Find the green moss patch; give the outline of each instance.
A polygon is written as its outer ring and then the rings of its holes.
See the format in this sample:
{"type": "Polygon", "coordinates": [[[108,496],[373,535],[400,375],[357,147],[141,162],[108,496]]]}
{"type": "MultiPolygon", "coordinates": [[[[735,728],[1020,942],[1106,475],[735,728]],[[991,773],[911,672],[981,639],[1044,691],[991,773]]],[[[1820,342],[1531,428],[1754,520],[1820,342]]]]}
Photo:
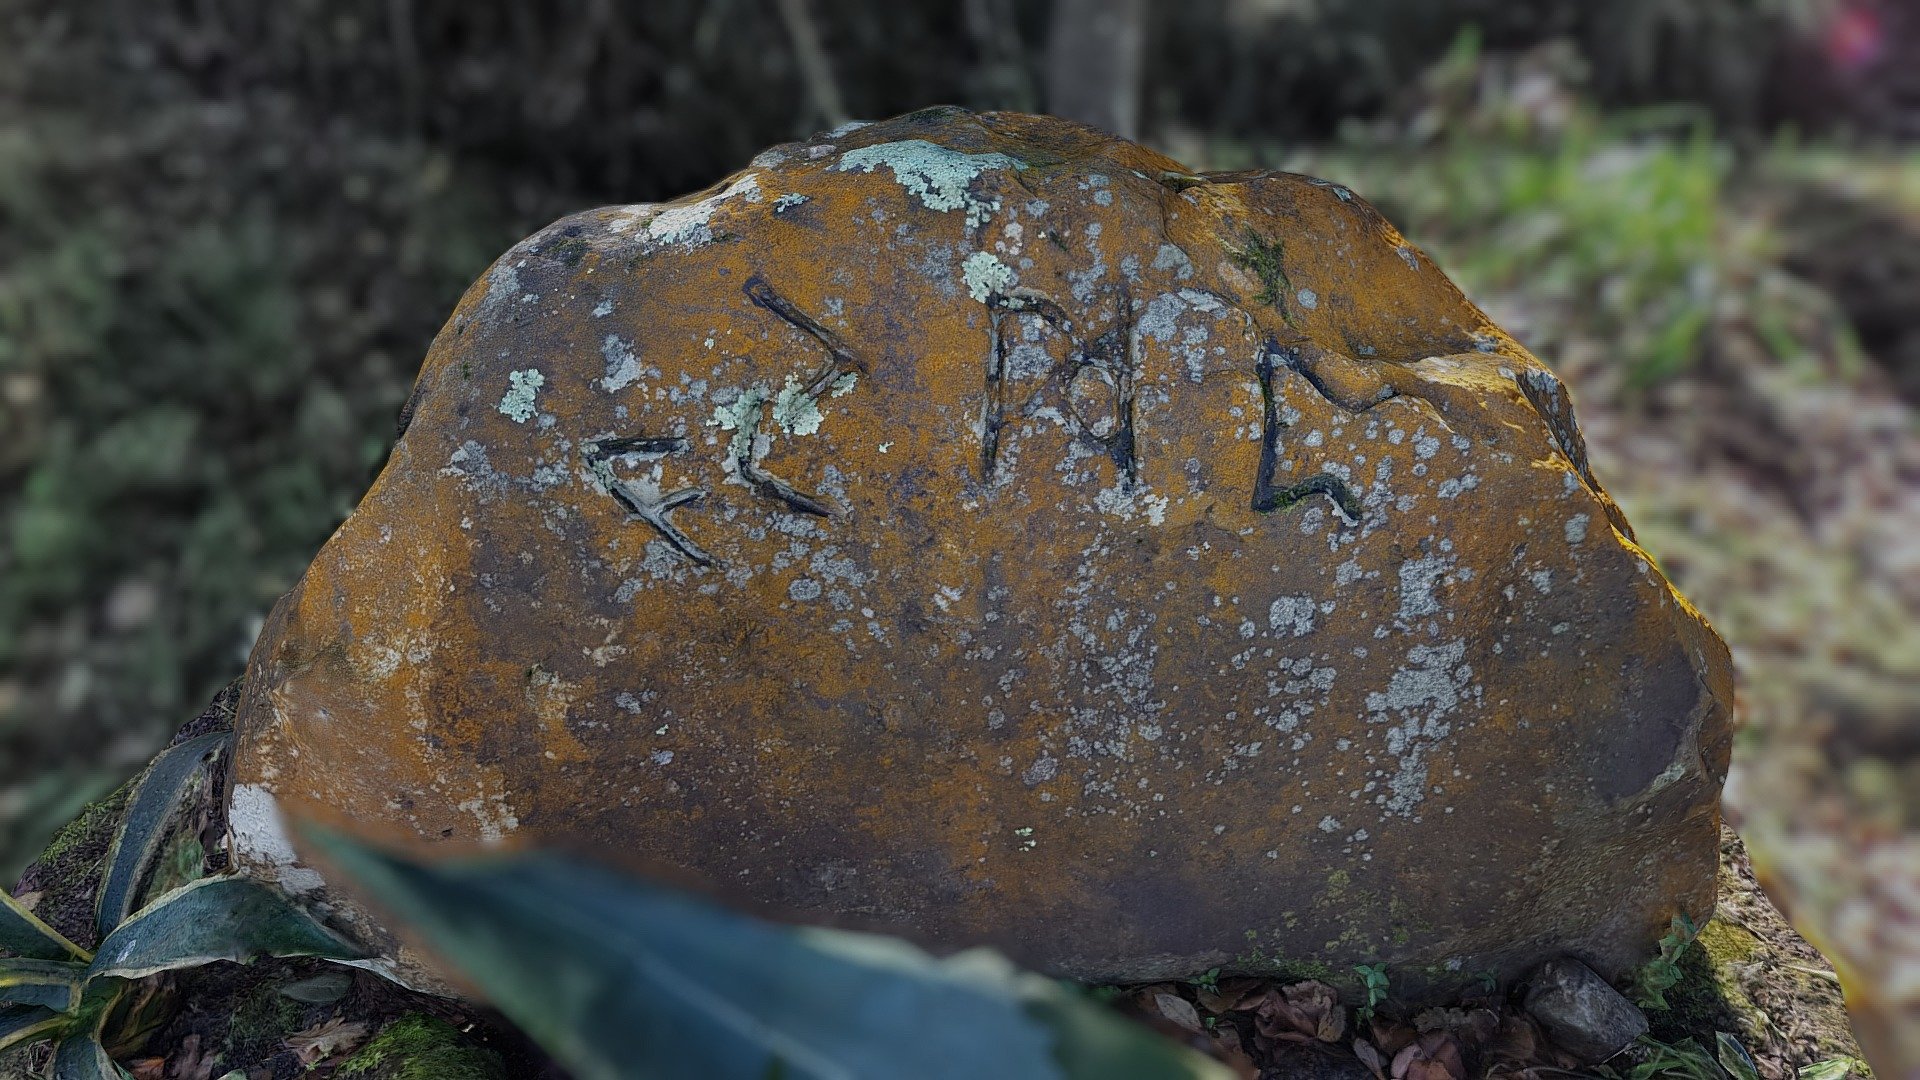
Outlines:
{"type": "Polygon", "coordinates": [[[278,1050],[288,1037],[301,1029],[307,1008],[303,1004],[280,994],[278,980],[263,979],[242,994],[234,1004],[230,1015],[227,1039],[230,1061],[252,1061],[270,1056],[278,1050]]]}
{"type": "Polygon", "coordinates": [[[369,1043],[345,1062],[335,1076],[368,1080],[505,1080],[506,1075],[500,1055],[471,1043],[451,1022],[415,1012],[387,1024],[369,1043]]]}
{"type": "Polygon", "coordinates": [[[75,942],[89,947],[97,943],[93,922],[93,904],[105,857],[121,820],[132,784],[125,784],[105,798],[91,804],[57,832],[37,860],[29,866],[20,879],[19,895],[39,894],[33,903],[34,913],[75,942]]]}

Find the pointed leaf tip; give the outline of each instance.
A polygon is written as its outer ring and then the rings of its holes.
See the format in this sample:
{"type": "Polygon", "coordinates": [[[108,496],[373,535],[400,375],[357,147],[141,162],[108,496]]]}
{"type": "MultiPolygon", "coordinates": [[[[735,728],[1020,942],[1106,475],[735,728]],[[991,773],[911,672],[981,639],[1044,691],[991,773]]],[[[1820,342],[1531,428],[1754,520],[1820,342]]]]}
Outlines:
{"type": "Polygon", "coordinates": [[[272,887],[244,876],[203,878],[163,895],[127,919],[102,942],[89,971],[89,978],[105,975],[134,979],[162,971],[197,966],[222,960],[244,963],[263,956],[316,956],[337,959],[361,959],[365,954],[272,887]]]}

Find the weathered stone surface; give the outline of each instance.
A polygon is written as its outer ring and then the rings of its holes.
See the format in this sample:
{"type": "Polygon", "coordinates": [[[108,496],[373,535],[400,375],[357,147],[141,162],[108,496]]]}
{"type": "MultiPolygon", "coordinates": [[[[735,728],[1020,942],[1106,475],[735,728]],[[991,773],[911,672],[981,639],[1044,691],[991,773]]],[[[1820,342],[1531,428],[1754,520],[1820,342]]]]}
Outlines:
{"type": "Polygon", "coordinates": [[[1533,976],[1525,1000],[1525,1009],[1534,1016],[1557,1045],[1584,1061],[1595,1064],[1611,1058],[1649,1030],[1646,1016],[1593,970],[1576,959],[1562,957],[1545,963],[1533,976]]]}
{"type": "Polygon", "coordinates": [[[1368,206],[1341,186],[1283,173],[1192,174],[1171,159],[1057,120],[936,110],[776,148],[702,196],[570,216],[514,247],[468,292],[428,354],[390,465],[269,621],[249,665],[231,807],[240,863],[321,898],[330,891],[275,830],[287,806],[362,834],[459,850],[502,841],[561,842],[683,869],[745,899],[944,943],[992,941],[1047,969],[1102,980],[1281,969],[1298,960],[1387,962],[1399,991],[1489,968],[1510,976],[1570,948],[1617,973],[1644,955],[1674,912],[1709,913],[1732,688],[1726,649],[1662,576],[1593,478],[1562,386],[1368,206]]]}

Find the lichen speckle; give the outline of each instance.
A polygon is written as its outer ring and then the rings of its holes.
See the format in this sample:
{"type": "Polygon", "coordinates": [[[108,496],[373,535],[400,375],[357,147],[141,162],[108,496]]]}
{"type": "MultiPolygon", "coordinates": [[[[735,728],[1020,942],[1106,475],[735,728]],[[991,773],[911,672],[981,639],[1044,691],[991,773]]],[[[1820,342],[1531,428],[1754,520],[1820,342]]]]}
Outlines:
{"type": "Polygon", "coordinates": [[[963,276],[971,296],[978,302],[987,303],[993,295],[1007,293],[1018,281],[1016,273],[990,252],[980,251],[970,255],[963,261],[963,276]]]}
{"type": "Polygon", "coordinates": [[[983,199],[970,195],[968,188],[975,178],[988,169],[1026,169],[1025,163],[1002,153],[968,154],[918,139],[872,145],[845,153],[834,168],[839,171],[871,172],[883,164],[892,170],[897,182],[930,209],[942,212],[966,209],[969,226],[977,226],[999,206],[999,199],[983,199]]]}
{"type": "Polygon", "coordinates": [[[1314,627],[1315,604],[1310,596],[1288,596],[1275,599],[1269,607],[1269,625],[1272,630],[1286,632],[1297,637],[1311,632],[1314,627]]]}
{"type": "Polygon", "coordinates": [[[609,392],[619,391],[635,382],[640,376],[640,366],[638,358],[632,346],[615,335],[607,335],[602,342],[602,354],[606,364],[604,377],[600,381],[600,385],[609,392]]]}
{"type": "Polygon", "coordinates": [[[537,369],[531,368],[509,372],[509,388],[497,406],[499,412],[517,423],[524,423],[536,414],[535,400],[539,390],[546,382],[544,375],[537,369]]]}

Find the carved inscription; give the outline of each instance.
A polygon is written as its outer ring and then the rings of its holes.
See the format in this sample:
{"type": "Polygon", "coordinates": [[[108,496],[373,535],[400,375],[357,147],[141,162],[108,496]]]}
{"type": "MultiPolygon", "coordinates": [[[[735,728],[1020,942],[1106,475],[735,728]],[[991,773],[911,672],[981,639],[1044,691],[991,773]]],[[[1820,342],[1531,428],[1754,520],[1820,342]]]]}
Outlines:
{"type": "Polygon", "coordinates": [[[1280,418],[1275,389],[1276,374],[1282,367],[1298,371],[1297,352],[1282,348],[1270,337],[1263,346],[1256,366],[1263,403],[1262,440],[1251,509],[1263,514],[1284,510],[1314,495],[1325,495],[1346,519],[1358,522],[1362,508],[1346,482],[1331,473],[1320,473],[1288,486],[1276,483],[1280,439],[1286,425],[1280,418]]]}
{"type": "MultiPolygon", "coordinates": [[[[810,402],[816,401],[847,376],[868,374],[867,365],[830,331],[779,294],[761,277],[755,274],[742,288],[751,301],[817,341],[827,353],[826,361],[797,391],[810,402]]],[[[754,434],[735,440],[730,449],[739,473],[759,495],[777,500],[800,512],[830,518],[835,512],[829,504],[766,470],[760,459],[762,453],[758,430],[767,413],[768,402],[763,399],[753,406],[750,428],[743,417],[742,428],[754,434]]]]}
{"type": "Polygon", "coordinates": [[[1114,324],[1089,342],[1081,337],[1073,321],[1056,302],[1032,290],[1020,289],[1011,294],[990,296],[990,350],[982,396],[981,433],[981,481],[992,482],[998,465],[1002,432],[1009,419],[1009,359],[1017,343],[1006,324],[1027,317],[1037,318],[1066,340],[1067,357],[1055,365],[1041,386],[1015,405],[1015,416],[1025,412],[1042,396],[1057,397],[1061,413],[1074,421],[1076,436],[1101,449],[1113,461],[1124,487],[1131,487],[1138,479],[1135,428],[1135,387],[1134,322],[1130,300],[1124,289],[1118,294],[1114,324]]]}
{"type": "Polygon", "coordinates": [[[682,488],[652,499],[613,473],[613,459],[631,455],[654,457],[688,451],[688,440],[675,437],[633,437],[605,440],[588,446],[586,454],[589,465],[610,494],[631,514],[648,524],[679,553],[700,565],[713,565],[715,560],[674,524],[667,516],[672,510],[705,497],[709,491],[698,487],[682,488]]]}
{"type": "MultiPolygon", "coordinates": [[[[789,384],[771,401],[764,390],[750,391],[743,403],[739,434],[726,449],[738,474],[757,495],[776,500],[797,511],[823,517],[834,516],[834,507],[767,470],[761,459],[767,442],[760,431],[770,412],[778,414],[782,408],[816,407],[817,400],[850,376],[867,374],[867,366],[839,337],[776,292],[763,278],[755,275],[742,288],[749,300],[819,343],[827,354],[824,363],[801,384],[789,384]]],[[[602,440],[585,447],[586,462],[609,494],[631,514],[648,524],[679,553],[700,566],[715,565],[717,561],[668,518],[672,510],[708,496],[707,488],[689,487],[654,496],[613,473],[615,461],[629,456],[658,457],[691,450],[688,440],[678,437],[637,436],[602,440]]]]}

